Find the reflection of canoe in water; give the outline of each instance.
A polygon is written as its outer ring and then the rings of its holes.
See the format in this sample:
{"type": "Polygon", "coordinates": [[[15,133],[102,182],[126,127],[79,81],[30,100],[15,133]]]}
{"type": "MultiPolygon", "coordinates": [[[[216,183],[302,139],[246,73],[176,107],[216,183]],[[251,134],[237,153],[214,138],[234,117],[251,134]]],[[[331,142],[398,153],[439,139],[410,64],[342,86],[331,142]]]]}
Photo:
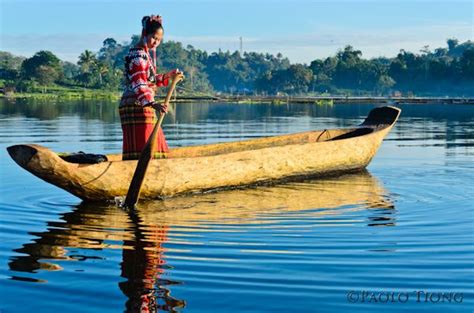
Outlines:
{"type": "MultiPolygon", "coordinates": [[[[311,220],[310,227],[335,225],[342,227],[357,223],[353,215],[355,211],[368,210],[356,218],[370,226],[374,219],[394,217],[388,192],[366,171],[339,177],[290,183],[271,187],[263,186],[241,190],[231,190],[197,196],[179,197],[158,201],[147,201],[140,203],[136,210],[126,211],[113,205],[85,202],[73,210],[49,222],[47,231],[31,233],[35,237],[15,251],[15,255],[10,258],[9,267],[16,275],[11,279],[35,281],[48,275],[19,274],[47,270],[61,271],[64,267],[68,273],[71,267],[88,272],[93,263],[99,263],[99,269],[113,261],[118,253],[103,250],[121,250],[122,256],[120,264],[122,280],[119,284],[120,289],[126,297],[127,312],[138,312],[145,299],[147,303],[162,303],[171,308],[183,308],[186,299],[176,298],[170,285],[179,284],[169,270],[173,264],[173,257],[191,258],[197,263],[199,259],[199,242],[207,231],[212,238],[215,232],[245,232],[252,228],[273,227],[287,227],[289,221],[297,219],[307,222],[311,220]],[[84,260],[93,259],[80,265],[71,265],[63,260],[84,260]],[[367,221],[360,220],[360,216],[367,216],[367,221]],[[105,256],[114,256],[106,260],[105,256]]],[[[234,233],[229,239],[238,241],[239,235],[234,233]]],[[[392,224],[393,220],[378,224],[379,226],[392,224]]],[[[249,240],[244,235],[243,242],[249,240]]]]}
{"type": "Polygon", "coordinates": [[[327,226],[327,219],[336,216],[342,217],[341,223],[347,222],[344,216],[360,210],[371,210],[366,225],[375,226],[393,225],[394,221],[391,215],[393,204],[390,199],[388,193],[376,179],[365,171],[336,177],[313,180],[307,180],[274,186],[262,186],[240,190],[231,190],[195,196],[170,198],[162,201],[144,201],[137,207],[132,216],[124,210],[112,205],[83,202],[73,212],[65,213],[60,222],[49,223],[49,230],[44,233],[33,233],[40,238],[15,251],[28,254],[28,257],[20,256],[11,265],[17,270],[23,271],[23,266],[27,266],[30,270],[39,268],[53,269],[58,267],[39,265],[38,259],[61,259],[80,258],[80,256],[68,256],[67,248],[88,249],[129,249],[119,243],[134,240],[137,224],[143,231],[146,238],[151,226],[162,229],[177,227],[180,232],[205,232],[209,224],[250,225],[259,225],[263,219],[273,216],[279,216],[278,221],[285,222],[285,217],[294,219],[296,214],[302,218],[315,220],[314,227],[318,226],[317,221],[321,218],[321,225],[327,226]],[[375,225],[374,221],[380,222],[375,225]]]}
{"type": "Polygon", "coordinates": [[[348,211],[367,209],[374,207],[381,208],[392,208],[393,204],[388,199],[387,193],[374,177],[365,170],[361,172],[340,176],[294,182],[268,187],[263,186],[241,190],[230,190],[196,196],[170,198],[162,201],[143,201],[137,209],[145,222],[159,221],[167,225],[193,226],[205,221],[214,221],[225,224],[227,223],[236,224],[243,220],[246,224],[259,223],[258,215],[293,213],[308,214],[314,217],[332,214],[338,215],[348,211]]]}
{"type": "MultiPolygon", "coordinates": [[[[210,190],[227,188],[306,177],[318,177],[353,171],[366,167],[377,151],[383,139],[388,133],[398,118],[400,110],[393,107],[375,108],[360,126],[349,129],[336,129],[315,131],[236,142],[178,148],[171,150],[169,158],[151,161],[142,189],[141,198],[149,199],[210,190]]],[[[38,145],[16,145],[8,148],[9,155],[21,166],[35,175],[85,200],[109,200],[126,194],[137,163],[136,161],[121,161],[121,155],[109,155],[109,161],[96,164],[77,164],[66,162],[49,149],[38,145]]]]}

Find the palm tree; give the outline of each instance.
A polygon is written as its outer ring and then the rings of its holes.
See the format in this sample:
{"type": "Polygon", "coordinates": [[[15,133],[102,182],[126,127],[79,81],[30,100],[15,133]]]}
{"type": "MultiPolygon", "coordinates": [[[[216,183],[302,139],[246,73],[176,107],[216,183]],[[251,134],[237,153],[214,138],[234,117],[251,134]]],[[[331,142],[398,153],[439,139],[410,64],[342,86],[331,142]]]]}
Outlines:
{"type": "MultiPolygon", "coordinates": [[[[97,63],[98,61],[95,54],[89,50],[85,50],[84,52],[80,54],[78,64],[80,67],[81,74],[79,80],[83,82],[86,86],[91,85],[92,85],[94,75],[97,70],[97,63]]],[[[101,80],[100,73],[99,74],[99,80],[101,80]]]]}
{"type": "Polygon", "coordinates": [[[95,54],[89,50],[85,50],[84,52],[80,54],[79,58],[78,65],[80,65],[83,72],[90,72],[95,69],[94,68],[97,62],[97,59],[95,54]]]}
{"type": "Polygon", "coordinates": [[[100,62],[96,63],[96,69],[99,76],[99,83],[101,87],[103,83],[103,75],[107,73],[109,70],[109,69],[108,65],[104,62],[100,62]]]}

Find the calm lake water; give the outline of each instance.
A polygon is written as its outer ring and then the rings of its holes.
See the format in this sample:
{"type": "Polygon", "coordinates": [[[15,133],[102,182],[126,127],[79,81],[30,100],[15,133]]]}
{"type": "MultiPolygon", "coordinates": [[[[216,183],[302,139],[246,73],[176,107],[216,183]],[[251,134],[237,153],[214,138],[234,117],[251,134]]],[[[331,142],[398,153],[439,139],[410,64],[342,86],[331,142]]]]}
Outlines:
{"type": "MultiPolygon", "coordinates": [[[[6,146],[19,143],[37,143],[59,151],[105,153],[119,153],[121,149],[121,129],[115,102],[84,101],[51,103],[19,100],[10,103],[0,98],[0,312],[135,312],[145,304],[157,311],[208,312],[420,312],[471,312],[474,308],[474,106],[403,105],[401,118],[385,141],[366,172],[334,178],[142,203],[136,213],[130,214],[112,205],[91,205],[29,174],[14,163],[6,153],[6,146]]],[[[177,109],[166,117],[164,130],[171,147],[237,140],[324,128],[347,127],[359,124],[374,105],[364,104],[324,106],[309,105],[178,104],[177,109]]]]}

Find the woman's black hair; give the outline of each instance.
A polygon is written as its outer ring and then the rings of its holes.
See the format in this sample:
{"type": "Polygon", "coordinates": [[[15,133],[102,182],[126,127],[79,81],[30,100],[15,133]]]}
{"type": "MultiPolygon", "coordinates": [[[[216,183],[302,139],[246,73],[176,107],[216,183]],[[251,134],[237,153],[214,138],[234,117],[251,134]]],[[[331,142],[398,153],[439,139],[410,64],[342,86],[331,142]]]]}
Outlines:
{"type": "Polygon", "coordinates": [[[153,16],[144,16],[142,19],[143,34],[146,35],[154,34],[159,28],[163,29],[161,17],[152,15],[153,16]]]}

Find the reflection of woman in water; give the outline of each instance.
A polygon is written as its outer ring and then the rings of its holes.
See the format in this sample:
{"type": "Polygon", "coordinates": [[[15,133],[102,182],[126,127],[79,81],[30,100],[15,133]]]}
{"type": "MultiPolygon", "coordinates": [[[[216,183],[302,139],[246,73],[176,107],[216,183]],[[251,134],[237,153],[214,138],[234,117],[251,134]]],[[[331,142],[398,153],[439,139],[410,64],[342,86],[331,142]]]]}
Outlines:
{"type": "Polygon", "coordinates": [[[162,245],[167,239],[168,226],[150,225],[146,225],[146,231],[142,230],[143,226],[136,212],[130,212],[130,217],[132,220],[135,230],[135,237],[133,241],[127,241],[123,243],[127,247],[133,247],[133,249],[123,249],[122,276],[128,280],[119,284],[121,290],[128,298],[126,305],[127,312],[156,312],[160,309],[164,311],[174,311],[174,308],[183,307],[186,302],[172,298],[169,294],[169,290],[162,288],[158,290],[159,277],[164,271],[163,267],[165,263],[163,259],[163,250],[162,245]],[[164,304],[157,303],[158,299],[164,299],[164,304]]]}
{"type": "MultiPolygon", "coordinates": [[[[62,218],[63,222],[55,222],[53,227],[42,233],[34,233],[40,237],[31,242],[24,244],[22,248],[14,250],[23,254],[11,258],[9,264],[10,270],[30,273],[39,270],[62,270],[63,268],[53,263],[46,263],[45,261],[70,259],[85,260],[89,258],[102,258],[98,256],[84,255],[68,255],[68,248],[83,249],[92,249],[89,251],[99,251],[103,249],[105,239],[123,240],[124,237],[130,239],[124,240],[123,257],[121,265],[122,275],[127,280],[119,283],[119,287],[127,298],[126,307],[126,312],[155,312],[161,310],[174,312],[177,307],[184,307],[185,301],[172,298],[170,292],[164,285],[169,284],[175,284],[179,282],[163,281],[158,278],[164,273],[163,250],[161,246],[167,238],[167,226],[152,224],[143,225],[136,212],[128,212],[128,220],[132,222],[132,226],[126,222],[127,218],[126,213],[118,208],[111,209],[98,206],[85,204],[79,206],[77,210],[65,214],[62,218]],[[126,230],[125,236],[116,237],[117,235],[110,232],[110,219],[114,219],[119,223],[126,223],[118,226],[126,230]],[[99,230],[91,232],[91,228],[99,230]]],[[[17,274],[13,279],[23,280],[17,274]]],[[[45,281],[26,278],[30,281],[45,281]]]]}

